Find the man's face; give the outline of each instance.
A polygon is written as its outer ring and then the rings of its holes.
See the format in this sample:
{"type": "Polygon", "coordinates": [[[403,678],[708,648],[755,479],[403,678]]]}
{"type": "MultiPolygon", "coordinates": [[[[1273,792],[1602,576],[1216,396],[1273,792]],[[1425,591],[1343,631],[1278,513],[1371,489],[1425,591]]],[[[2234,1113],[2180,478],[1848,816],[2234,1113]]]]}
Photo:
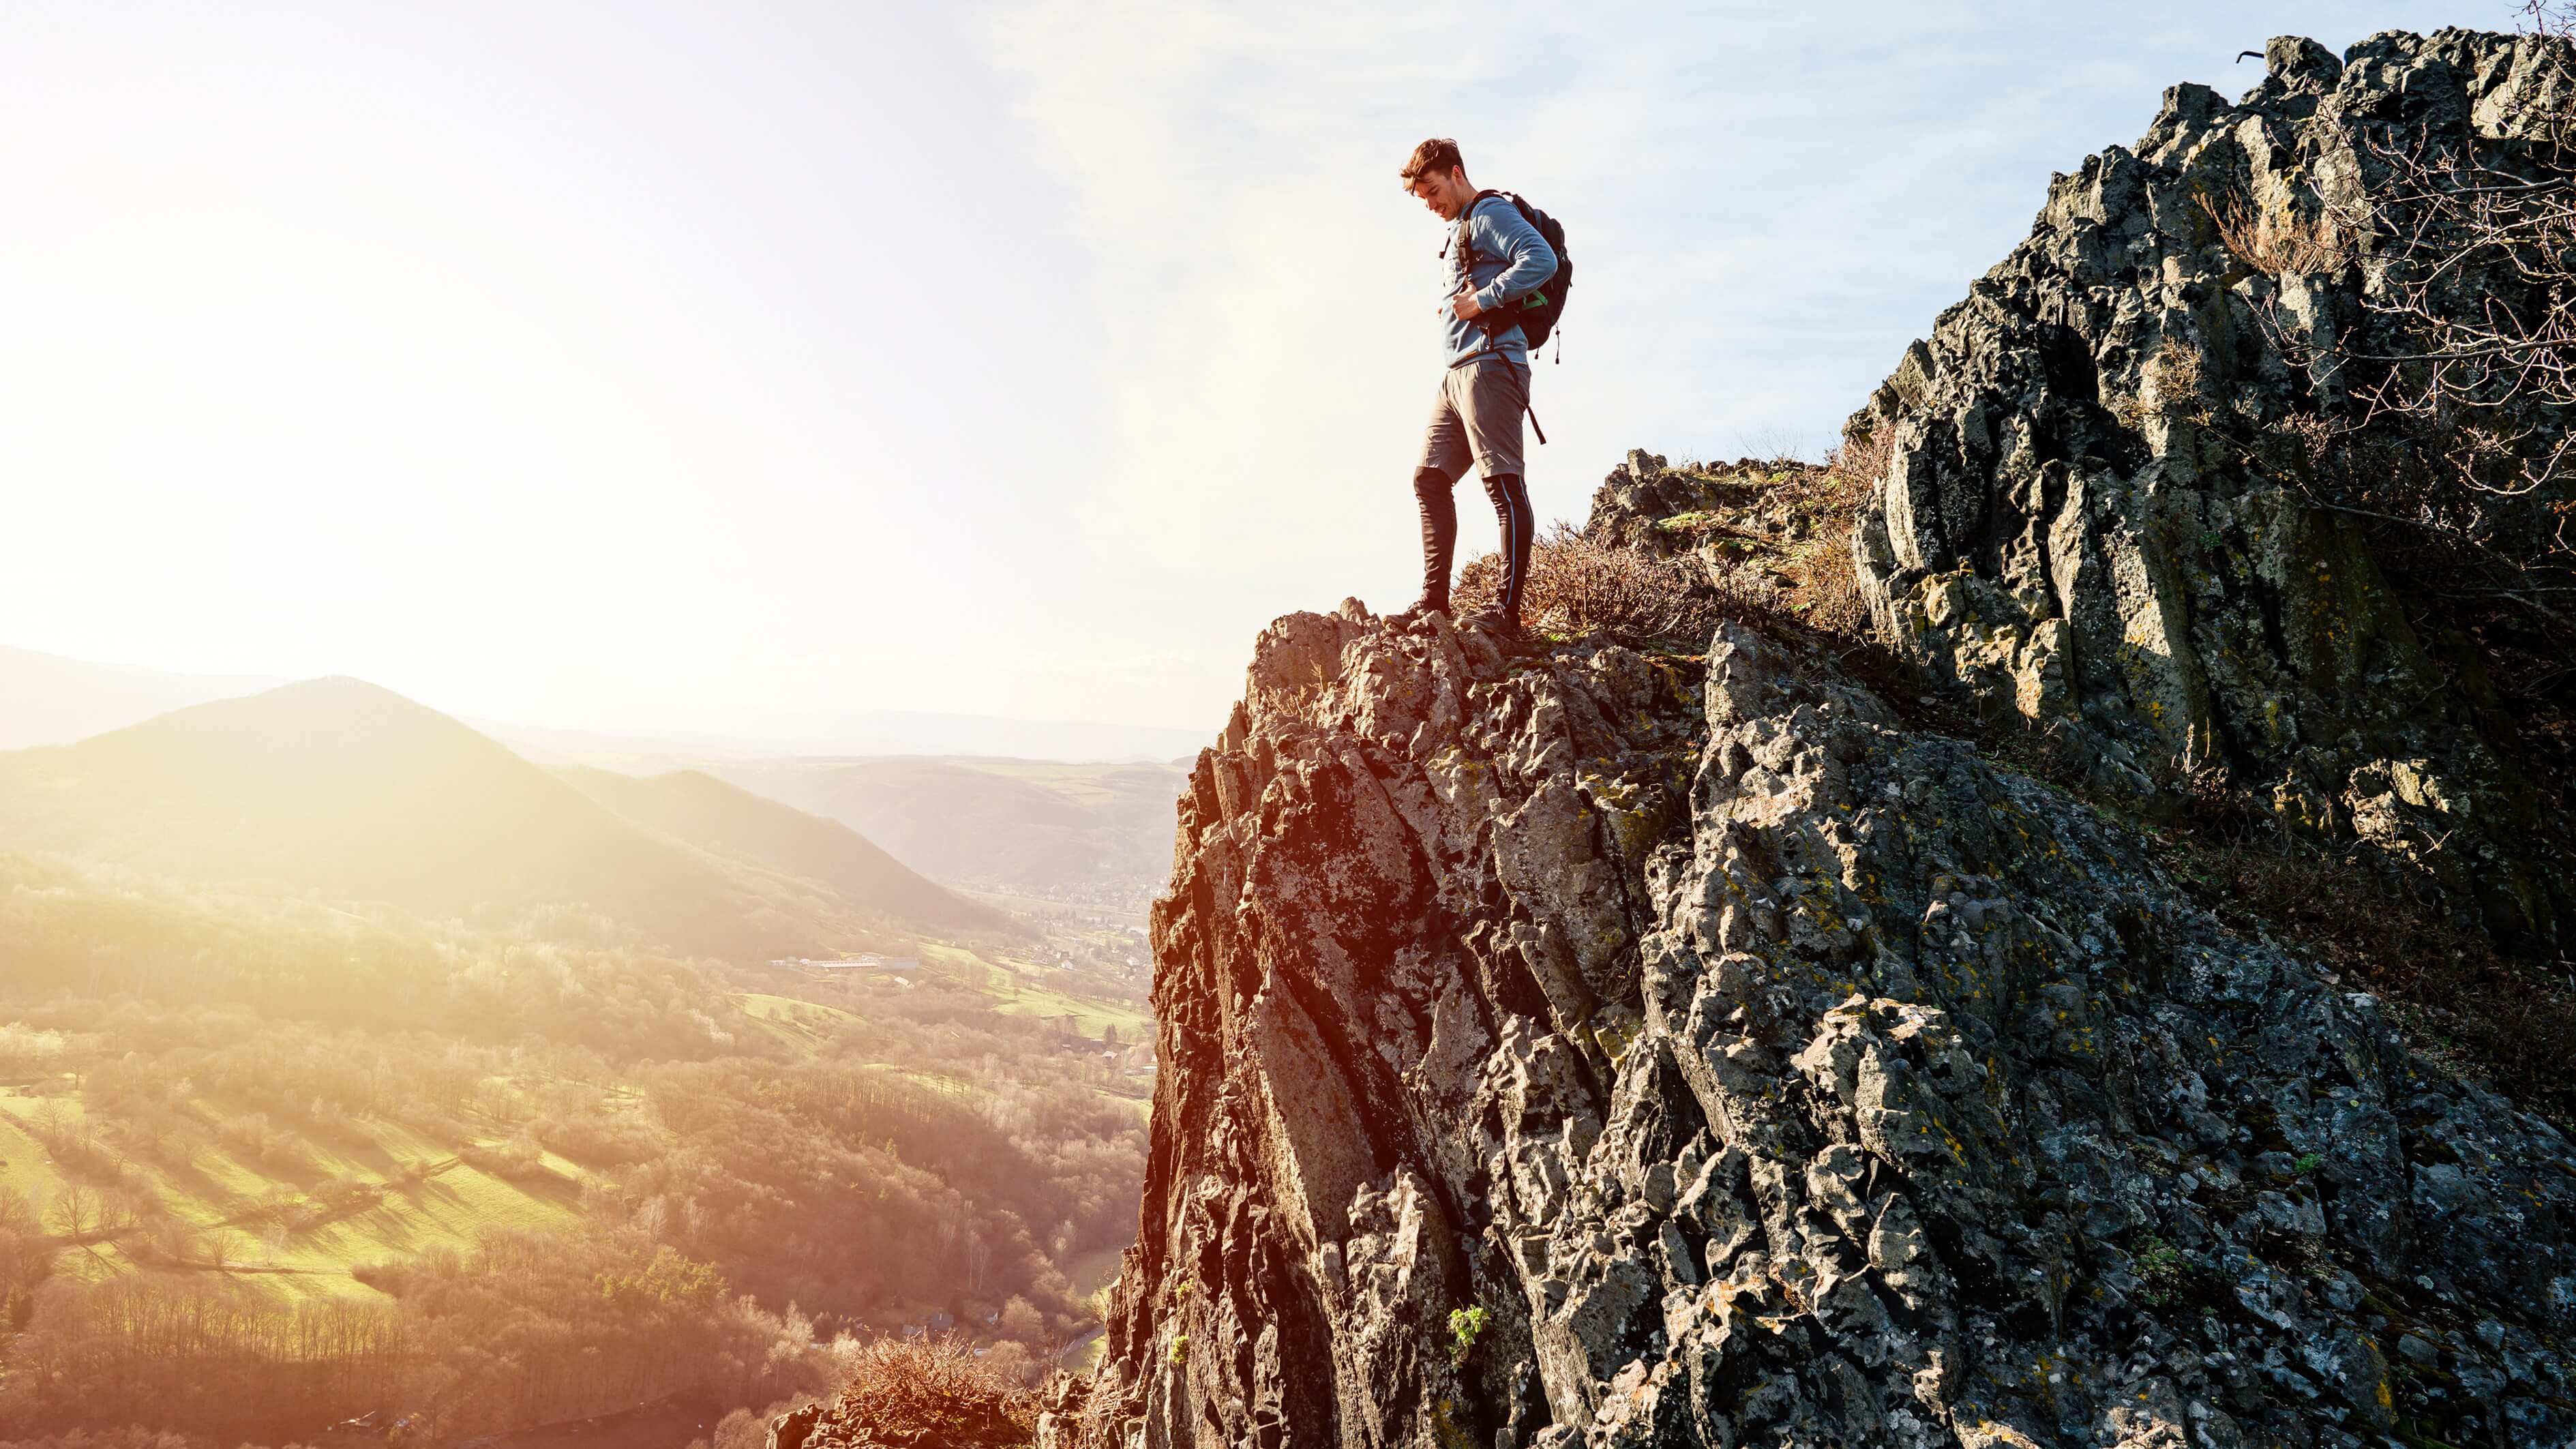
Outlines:
{"type": "Polygon", "coordinates": [[[1431,211],[1445,221],[1454,221],[1462,213],[1470,193],[1461,169],[1454,168],[1447,173],[1429,174],[1416,178],[1409,189],[1431,211]]]}

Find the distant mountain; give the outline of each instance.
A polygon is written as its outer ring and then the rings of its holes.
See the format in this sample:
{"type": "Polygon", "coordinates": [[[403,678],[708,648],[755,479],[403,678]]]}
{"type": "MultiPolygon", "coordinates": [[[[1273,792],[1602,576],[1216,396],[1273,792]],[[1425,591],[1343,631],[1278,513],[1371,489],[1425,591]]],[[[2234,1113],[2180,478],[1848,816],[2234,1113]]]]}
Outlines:
{"type": "Polygon", "coordinates": [[[251,694],[275,687],[283,681],[272,678],[180,674],[65,658],[28,650],[0,647],[0,751],[69,742],[132,724],[188,705],[251,694]]]}
{"type": "Polygon", "coordinates": [[[1005,929],[1009,919],[942,889],[845,824],[801,811],[698,771],[681,771],[643,778],[572,765],[553,772],[590,799],[630,823],[682,840],[714,854],[788,877],[823,884],[845,900],[862,901],[921,925],[965,929],[1005,929]]]}
{"type": "Polygon", "coordinates": [[[69,745],[0,754],[0,844],[127,866],[156,875],[391,905],[402,910],[505,927],[553,918],[572,928],[601,915],[664,945],[729,956],[833,946],[874,925],[933,924],[914,913],[932,907],[947,925],[974,908],[922,892],[927,883],[880,872],[890,896],[861,889],[855,868],[834,881],[800,877],[712,853],[634,822],[463,724],[371,684],[334,677],[199,705],[69,745]]]}
{"type": "Polygon", "coordinates": [[[1057,762],[1167,763],[1192,756],[1215,735],[1215,725],[1200,729],[1071,722],[1030,721],[987,716],[895,710],[782,711],[761,709],[727,701],[721,712],[691,725],[652,725],[647,738],[511,725],[486,726],[494,736],[549,763],[568,762],[628,770],[636,757],[671,758],[678,750],[700,755],[872,758],[885,756],[992,757],[1057,762]]]}
{"type": "MultiPolygon", "coordinates": [[[[684,725],[657,727],[642,733],[557,728],[473,717],[465,722],[543,765],[577,764],[634,773],[665,771],[712,759],[773,757],[984,756],[1064,762],[1100,761],[1162,763],[1193,756],[1214,731],[1095,723],[1030,721],[988,716],[897,710],[767,710],[730,706],[684,725]]],[[[67,743],[198,703],[259,693],[288,682],[276,677],[193,675],[73,659],[0,646],[0,751],[67,743]]]]}
{"type": "Polygon", "coordinates": [[[843,822],[922,873],[947,883],[1045,894],[1065,890],[1104,889],[1141,898],[1157,890],[1170,871],[1176,800],[1188,777],[1179,766],[1155,764],[1078,765],[1026,760],[953,758],[878,758],[709,762],[706,771],[762,795],[843,822]]]}

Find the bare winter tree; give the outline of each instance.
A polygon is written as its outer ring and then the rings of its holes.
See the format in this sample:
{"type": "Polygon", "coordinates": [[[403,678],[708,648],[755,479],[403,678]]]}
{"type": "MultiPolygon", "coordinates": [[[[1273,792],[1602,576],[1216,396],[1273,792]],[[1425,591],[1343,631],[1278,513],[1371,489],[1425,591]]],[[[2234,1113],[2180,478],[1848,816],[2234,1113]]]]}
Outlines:
{"type": "MultiPolygon", "coordinates": [[[[2463,147],[2436,152],[2421,139],[2372,143],[2383,178],[2362,197],[2337,206],[2345,227],[2378,233],[2364,304],[2410,345],[2386,352],[2349,349],[2335,360],[2359,373],[2354,389],[2373,419],[2399,418],[2447,437],[2454,481],[2473,493],[2499,499],[2528,496],[2564,482],[2571,457],[2565,410],[2576,406],[2576,172],[2558,142],[2463,147]]],[[[2568,117],[2554,114],[2545,122],[2553,131],[2567,125],[2568,117]]],[[[2563,530],[2552,529],[2553,542],[2566,548],[2563,530]]]]}
{"type": "Polygon", "coordinates": [[[68,1139],[68,1114],[61,1100],[48,1097],[35,1111],[32,1120],[33,1134],[50,1149],[59,1151],[68,1139]]]}
{"type": "Polygon", "coordinates": [[[40,1229],[38,1209],[33,1201],[23,1192],[7,1187],[0,1187],[0,1237],[25,1237],[35,1235],[40,1229]]]}
{"type": "Polygon", "coordinates": [[[2268,468],[2325,507],[2405,526],[2414,535],[2408,546],[2451,598],[2518,606],[2563,644],[2576,638],[2576,432],[2576,156],[2576,7],[2567,0],[2533,0],[2528,60],[2544,71],[2534,106],[2483,136],[2396,130],[2366,136],[2348,167],[2330,167],[2310,215],[2268,216],[2240,197],[2203,201],[2231,252],[2278,280],[2269,326],[2283,354],[2310,374],[2322,409],[2272,438],[2268,468]],[[2318,325],[2320,283],[2357,274],[2360,316],[2344,326],[2318,325]]]}
{"type": "Polygon", "coordinates": [[[97,1190],[76,1179],[67,1179],[57,1190],[49,1206],[53,1222],[60,1234],[76,1242],[84,1241],[98,1230],[103,1203],[97,1190]]]}

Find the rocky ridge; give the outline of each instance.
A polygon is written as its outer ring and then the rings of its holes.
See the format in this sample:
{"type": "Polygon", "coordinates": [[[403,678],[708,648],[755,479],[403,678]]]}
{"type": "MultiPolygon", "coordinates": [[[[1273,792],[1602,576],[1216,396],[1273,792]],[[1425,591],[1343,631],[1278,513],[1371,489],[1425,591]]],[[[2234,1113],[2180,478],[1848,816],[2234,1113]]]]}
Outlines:
{"type": "MultiPolygon", "coordinates": [[[[1239,712],[1184,799],[1172,894],[1155,913],[1163,1075],[1142,1233],[1117,1291],[1110,1362],[1092,1385],[1062,1388],[1041,1439],[1061,1444],[1345,1445],[2563,1443],[2576,1437],[2565,1337],[2576,1314],[2576,1158],[2555,1128],[2413,1051],[2380,1009],[2269,938],[2211,917],[2097,804],[1918,727],[1784,629],[1730,622],[1696,655],[1584,643],[1517,658],[1433,624],[1401,632],[1350,604],[1266,632],[1239,712]]],[[[2553,941],[2568,880],[2477,700],[2349,523],[2233,445],[2319,399],[2263,322],[2356,323],[2366,274],[2260,274],[2229,253],[2198,193],[2289,209],[2392,118],[2509,128],[2542,68],[2524,39],[2380,36],[2341,61],[2307,42],[2274,42],[2265,81],[2239,105],[2177,87],[2148,138],[2061,179],[2031,238],[1916,346],[1851,431],[1888,458],[1856,531],[1854,561],[1879,634],[1923,679],[2068,740],[2093,801],[2137,806],[2196,772],[2304,827],[2356,837],[2420,866],[2499,939],[2553,941]]],[[[1586,535],[1668,555],[1720,493],[1636,454],[1603,488],[1586,535]]]]}
{"type": "MultiPolygon", "coordinates": [[[[1892,455],[1856,538],[1856,568],[1880,634],[1919,668],[2008,716],[2061,732],[2090,765],[2097,793],[2140,800],[2187,773],[2300,830],[2356,843],[2425,876],[2507,949],[2554,955],[2564,940],[2571,874],[2557,811],[2498,736],[2512,727],[2468,639],[2418,592],[2392,584],[2379,506],[2316,474],[2319,438],[2349,467],[2380,468],[2351,435],[2319,433],[2364,417],[2343,354],[2402,355],[2417,345],[2371,304],[2386,292],[2394,225],[2368,204],[2398,156],[2513,155],[2565,115],[2576,68],[2560,39],[2452,31],[2372,36],[2340,57],[2304,38],[2270,42],[2264,80],[2233,106],[2203,85],[2176,85],[2135,148],[2110,147],[2054,181],[2031,235],[1913,345],[1850,428],[1892,455]]],[[[2510,269],[2477,273],[2455,306],[2529,305],[2510,269]]]]}
{"type": "MultiPolygon", "coordinates": [[[[2554,1128],[2411,1054],[2372,1001],[2195,907],[2127,832],[2059,789],[1998,766],[1963,741],[1917,731],[1818,652],[1730,623],[1696,656],[1585,643],[1517,656],[1434,621],[1403,631],[1352,604],[1265,631],[1241,707],[1184,798],[1173,892],[1155,912],[1162,1073],[1142,1230],[1116,1292],[1109,1362],[1092,1385],[1061,1387],[1040,1442],[1119,1445],[2362,1444],[2421,1429],[2453,1442],[2563,1443],[2576,1431],[2563,1339],[2576,1312],[2576,1158],[2554,1128]]],[[[1642,455],[1605,485],[1594,521],[1652,495],[1642,455]]]]}
{"type": "MultiPolygon", "coordinates": [[[[2217,919],[2170,876],[2128,818],[2171,805],[2180,776],[2409,865],[2500,941],[2554,943],[2571,881],[2483,701],[2348,522],[2247,459],[2242,431],[2316,404],[2256,315],[2354,320],[2362,277],[2249,274],[2194,219],[2193,186],[2219,184],[2288,207],[2369,116],[2456,114],[2461,126],[2509,127],[2543,74],[2521,40],[2379,36],[2341,60],[2306,42],[2274,42],[2266,80],[2238,106],[2178,87],[2147,139],[2060,180],[2032,238],[1917,345],[1850,434],[1885,457],[1852,545],[1862,596],[1902,670],[1855,676],[1849,650],[1765,609],[1740,608],[1706,640],[1503,646],[1435,619],[1402,628],[1353,602],[1264,631],[1237,711],[1182,798],[1171,889],[1153,912],[1160,1074],[1142,1224],[1114,1293],[1103,1369],[1052,1386],[1037,1438],[1055,1449],[1191,1446],[2116,1445],[2142,1448],[2576,1443],[2576,1153],[2555,1127],[2419,1052],[2382,1007],[2263,932],[2217,919]],[[1922,723],[1917,687],[2048,734],[2074,768],[2052,783],[1922,723]]],[[[1586,538],[1665,557],[1717,555],[1743,493],[1637,453],[1596,494],[1586,538]]]]}

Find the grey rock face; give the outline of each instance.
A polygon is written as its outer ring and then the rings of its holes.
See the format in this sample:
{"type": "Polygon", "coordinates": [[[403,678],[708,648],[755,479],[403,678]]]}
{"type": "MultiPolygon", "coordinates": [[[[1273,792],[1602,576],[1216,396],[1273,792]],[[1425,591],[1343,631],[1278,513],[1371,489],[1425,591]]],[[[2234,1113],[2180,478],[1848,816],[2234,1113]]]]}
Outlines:
{"type": "Polygon", "coordinates": [[[2559,1443],[2576,1435],[2564,1338],[2576,1321],[2576,1157],[2553,1129],[2408,1053],[2367,996],[2336,991],[2301,961],[2192,907],[2133,840],[2054,788],[1992,766],[1963,742],[1905,731],[1879,699],[1744,627],[1722,628],[1703,660],[1584,646],[1517,660],[1433,624],[1402,633],[1348,605],[1340,616],[1292,615],[1264,634],[1242,706],[1185,799],[1174,892],[1155,912],[1162,1073],[1143,1228],[1117,1289],[1109,1364],[1047,1419],[1044,1442],[1137,1445],[2375,1444],[2404,1416],[2456,1441],[2559,1443]],[[1473,1308],[1485,1325],[1463,1345],[1450,1315],[1473,1308]]]}
{"type": "MultiPolygon", "coordinates": [[[[2004,714],[2078,734],[2118,772],[2201,771],[2298,826],[2362,841],[2431,872],[2501,942],[2535,949],[2560,940],[2569,903],[2555,829],[2485,735],[2473,686],[2382,573],[2355,515],[2311,505],[2267,460],[2265,444],[2290,418],[2351,412],[2340,373],[2309,374],[2289,353],[2376,325],[2362,303],[2375,237],[2345,225],[2354,264],[2266,273],[2232,253],[2204,201],[2234,201],[2286,231],[2350,206],[2381,162],[2373,145],[2427,143],[2434,155],[2527,131],[2559,75],[2538,38],[2450,32],[2375,36],[2340,60],[2309,40],[2274,40],[2264,81],[2232,107],[2204,86],[2176,86],[2136,148],[2111,147],[2055,181],[2030,236],[1915,343],[1851,428],[1891,451],[1856,542],[1856,566],[1880,632],[1912,660],[2004,714]]],[[[2402,337],[2370,335],[2365,351],[2405,351],[2402,337]]]]}

